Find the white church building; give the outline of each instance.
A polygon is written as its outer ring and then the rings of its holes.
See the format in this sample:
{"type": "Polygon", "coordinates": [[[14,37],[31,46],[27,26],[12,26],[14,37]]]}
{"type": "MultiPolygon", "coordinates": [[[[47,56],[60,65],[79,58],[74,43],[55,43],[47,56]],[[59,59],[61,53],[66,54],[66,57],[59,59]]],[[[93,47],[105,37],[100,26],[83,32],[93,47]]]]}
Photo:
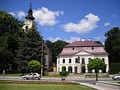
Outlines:
{"type": "Polygon", "coordinates": [[[102,70],[99,70],[99,72],[101,72],[105,73],[109,71],[109,66],[108,53],[104,50],[104,46],[101,44],[95,43],[94,41],[90,41],[92,40],[90,39],[87,40],[83,39],[80,41],[76,41],[65,46],[60,54],[58,55],[57,60],[57,72],[64,71],[68,71],[72,73],[83,73],[94,72],[94,68],[93,70],[88,70],[87,65],[91,59],[98,58],[99,58],[104,61],[106,65],[106,69],[102,70]]]}

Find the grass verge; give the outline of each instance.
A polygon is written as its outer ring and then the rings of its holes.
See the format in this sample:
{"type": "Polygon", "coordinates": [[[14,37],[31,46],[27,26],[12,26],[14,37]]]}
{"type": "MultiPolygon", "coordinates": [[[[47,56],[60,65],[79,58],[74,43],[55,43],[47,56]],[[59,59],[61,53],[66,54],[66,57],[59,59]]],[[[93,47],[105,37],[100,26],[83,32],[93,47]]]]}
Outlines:
{"type": "Polygon", "coordinates": [[[95,90],[95,89],[88,87],[87,87],[83,85],[77,84],[79,83],[65,82],[52,82],[42,81],[43,82],[39,81],[35,82],[37,81],[34,82],[28,81],[23,82],[25,81],[9,81],[11,80],[7,81],[2,80],[1,82],[0,80],[0,90],[95,90]]]}

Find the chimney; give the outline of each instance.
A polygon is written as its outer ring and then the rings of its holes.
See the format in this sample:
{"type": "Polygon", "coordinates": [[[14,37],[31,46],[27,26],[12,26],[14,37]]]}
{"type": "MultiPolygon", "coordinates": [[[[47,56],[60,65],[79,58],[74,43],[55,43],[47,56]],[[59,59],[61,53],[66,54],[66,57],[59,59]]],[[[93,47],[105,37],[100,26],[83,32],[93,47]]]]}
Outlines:
{"type": "Polygon", "coordinates": [[[88,41],[91,41],[90,37],[89,39],[88,37],[88,41]]]}
{"type": "Polygon", "coordinates": [[[82,40],[83,41],[85,41],[84,37],[82,40]]]}

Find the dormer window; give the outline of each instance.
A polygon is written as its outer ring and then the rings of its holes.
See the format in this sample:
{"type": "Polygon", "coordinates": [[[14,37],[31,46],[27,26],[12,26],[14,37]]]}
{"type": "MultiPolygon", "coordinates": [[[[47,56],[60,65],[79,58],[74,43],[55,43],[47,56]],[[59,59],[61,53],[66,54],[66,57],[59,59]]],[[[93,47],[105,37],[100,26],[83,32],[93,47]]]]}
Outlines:
{"type": "Polygon", "coordinates": [[[92,47],[92,50],[94,50],[94,47],[92,47]]]}
{"type": "Polygon", "coordinates": [[[71,49],[74,50],[74,47],[71,49]]]}

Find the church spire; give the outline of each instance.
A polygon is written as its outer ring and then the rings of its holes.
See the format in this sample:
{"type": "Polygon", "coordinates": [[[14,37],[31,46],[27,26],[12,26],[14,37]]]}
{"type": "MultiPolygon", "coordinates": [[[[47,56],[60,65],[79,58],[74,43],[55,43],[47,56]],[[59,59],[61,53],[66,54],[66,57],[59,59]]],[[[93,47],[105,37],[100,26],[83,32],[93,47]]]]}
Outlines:
{"type": "Polygon", "coordinates": [[[33,16],[32,7],[32,3],[30,3],[30,8],[28,12],[28,14],[25,18],[30,20],[34,20],[35,18],[33,16]]]}

